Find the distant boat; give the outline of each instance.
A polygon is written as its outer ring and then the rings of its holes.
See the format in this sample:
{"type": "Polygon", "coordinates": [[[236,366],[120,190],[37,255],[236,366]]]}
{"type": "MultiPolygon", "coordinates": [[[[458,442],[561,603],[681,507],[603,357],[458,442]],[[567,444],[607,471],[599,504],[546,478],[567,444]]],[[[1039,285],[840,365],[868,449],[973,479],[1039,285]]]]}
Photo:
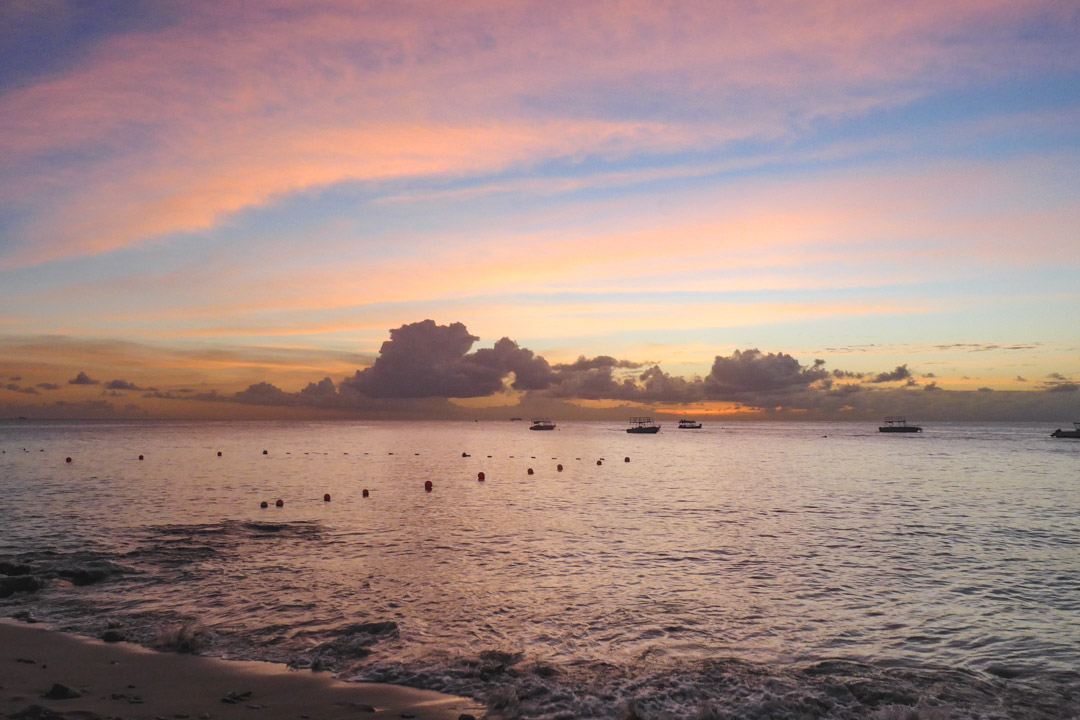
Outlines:
{"type": "Polygon", "coordinates": [[[902,416],[886,417],[883,426],[879,426],[879,432],[884,433],[922,433],[922,427],[911,425],[907,425],[906,418],[902,416]]]}
{"type": "Polygon", "coordinates": [[[524,418],[518,417],[512,417],[511,416],[510,421],[520,421],[524,418]]]}
{"type": "Polygon", "coordinates": [[[554,430],[556,426],[554,422],[544,419],[534,419],[529,428],[530,430],[539,431],[547,431],[554,430]]]}
{"type": "Polygon", "coordinates": [[[678,429],[700,429],[703,423],[689,419],[680,419],[678,425],[678,429]]]}
{"type": "Polygon", "coordinates": [[[1080,422],[1073,422],[1074,428],[1073,430],[1068,430],[1058,429],[1051,433],[1051,437],[1058,438],[1067,438],[1080,439],[1080,422]]]}
{"type": "Polygon", "coordinates": [[[652,421],[652,417],[635,417],[630,419],[630,427],[626,429],[626,433],[643,434],[654,434],[659,432],[661,426],[652,421]]]}

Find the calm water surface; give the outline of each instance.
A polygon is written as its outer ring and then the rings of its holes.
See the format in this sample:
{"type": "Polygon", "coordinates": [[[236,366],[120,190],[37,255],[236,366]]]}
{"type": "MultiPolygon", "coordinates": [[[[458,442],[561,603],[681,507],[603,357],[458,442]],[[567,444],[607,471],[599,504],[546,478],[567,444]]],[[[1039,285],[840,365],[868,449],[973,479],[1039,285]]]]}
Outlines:
{"type": "Polygon", "coordinates": [[[560,423],[556,432],[529,432],[525,423],[10,423],[0,424],[0,560],[27,566],[44,587],[0,600],[0,614],[26,613],[68,629],[97,635],[111,624],[133,640],[153,645],[167,628],[196,622],[208,653],[328,667],[348,678],[384,680],[471,694],[505,715],[533,717],[618,717],[630,705],[642,717],[888,717],[891,708],[914,708],[931,717],[1073,717],[1080,664],[1080,442],[1050,439],[1047,425],[933,424],[920,436],[881,436],[873,423],[707,423],[703,429],[678,431],[671,422],[656,436],[627,435],[618,423],[560,423]],[[886,694],[873,697],[857,689],[869,684],[886,694]]]}

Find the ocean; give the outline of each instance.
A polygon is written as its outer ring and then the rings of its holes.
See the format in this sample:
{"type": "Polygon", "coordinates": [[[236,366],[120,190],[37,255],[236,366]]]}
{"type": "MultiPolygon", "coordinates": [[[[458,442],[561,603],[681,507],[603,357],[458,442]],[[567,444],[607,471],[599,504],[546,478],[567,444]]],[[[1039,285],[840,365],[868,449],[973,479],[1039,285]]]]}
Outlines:
{"type": "Polygon", "coordinates": [[[529,432],[527,422],[76,422],[4,421],[0,431],[0,613],[98,637],[108,630],[147,647],[190,644],[209,656],[284,662],[302,671],[326,669],[347,680],[398,683],[475,697],[500,716],[530,718],[874,718],[1080,718],[1080,441],[1050,439],[1048,424],[925,423],[922,435],[883,435],[872,422],[706,422],[701,430],[679,430],[666,419],[659,435],[627,435],[622,423],[562,422],[551,432],[529,432]]]}

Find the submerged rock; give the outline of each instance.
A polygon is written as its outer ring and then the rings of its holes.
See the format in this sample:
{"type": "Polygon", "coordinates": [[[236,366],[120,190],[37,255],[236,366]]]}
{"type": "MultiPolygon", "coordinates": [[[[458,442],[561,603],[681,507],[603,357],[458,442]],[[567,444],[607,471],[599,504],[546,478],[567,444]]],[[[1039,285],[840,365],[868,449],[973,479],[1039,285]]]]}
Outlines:
{"type": "Polygon", "coordinates": [[[56,700],[75,699],[81,697],[82,693],[68,686],[58,683],[54,683],[52,687],[49,691],[42,695],[43,698],[56,700]]]}
{"type": "Polygon", "coordinates": [[[0,598],[6,598],[20,592],[34,592],[40,589],[44,586],[44,582],[36,577],[28,575],[18,575],[11,577],[0,577],[0,598]]]}

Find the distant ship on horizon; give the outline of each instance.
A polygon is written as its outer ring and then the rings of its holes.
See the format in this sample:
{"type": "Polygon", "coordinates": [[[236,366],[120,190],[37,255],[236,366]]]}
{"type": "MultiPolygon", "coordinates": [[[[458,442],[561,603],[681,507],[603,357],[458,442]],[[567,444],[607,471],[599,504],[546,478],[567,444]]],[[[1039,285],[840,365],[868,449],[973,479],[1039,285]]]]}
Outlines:
{"type": "Polygon", "coordinates": [[[920,433],[923,431],[920,426],[908,425],[905,417],[901,416],[885,417],[884,425],[879,427],[879,432],[884,433],[920,433]]]}

